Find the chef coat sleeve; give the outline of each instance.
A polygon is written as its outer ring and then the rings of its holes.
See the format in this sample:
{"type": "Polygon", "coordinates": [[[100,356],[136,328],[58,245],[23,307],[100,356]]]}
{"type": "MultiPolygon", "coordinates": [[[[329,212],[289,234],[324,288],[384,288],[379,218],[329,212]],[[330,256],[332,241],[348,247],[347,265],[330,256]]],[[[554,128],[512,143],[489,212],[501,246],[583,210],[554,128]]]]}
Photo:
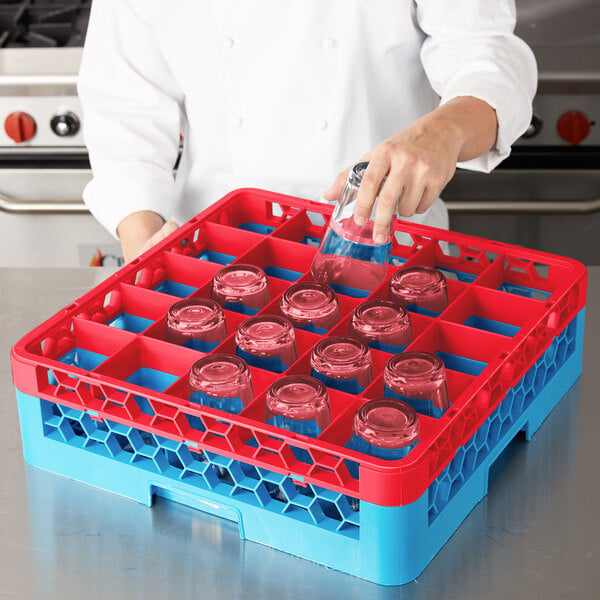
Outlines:
{"type": "Polygon", "coordinates": [[[511,145],[527,128],[531,119],[533,97],[536,91],[537,71],[535,59],[529,47],[513,33],[516,22],[515,0],[416,0],[418,24],[427,36],[422,47],[421,59],[432,87],[441,98],[441,105],[459,96],[472,96],[485,101],[496,111],[498,123],[497,141],[494,148],[477,158],[458,163],[459,167],[480,171],[489,172],[510,154],[511,145]]]}
{"type": "Polygon", "coordinates": [[[175,200],[175,188],[173,170],[178,154],[182,115],[183,95],[160,49],[152,19],[156,4],[153,0],[95,0],[92,4],[91,14],[78,81],[78,91],[82,105],[84,137],[88,150],[94,179],[85,187],[83,198],[93,215],[115,236],[118,224],[131,213],[142,210],[154,211],[167,220],[171,217],[175,200]]]}

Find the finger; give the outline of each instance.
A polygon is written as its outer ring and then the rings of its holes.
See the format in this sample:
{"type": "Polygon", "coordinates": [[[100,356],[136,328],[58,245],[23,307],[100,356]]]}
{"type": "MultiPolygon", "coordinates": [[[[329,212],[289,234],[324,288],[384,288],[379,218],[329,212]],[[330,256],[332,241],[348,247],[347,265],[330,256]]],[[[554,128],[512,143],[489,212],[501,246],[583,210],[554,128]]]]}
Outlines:
{"type": "Polygon", "coordinates": [[[388,241],[391,223],[395,215],[399,199],[402,195],[404,183],[403,179],[399,172],[391,170],[384,184],[379,193],[377,201],[377,207],[374,220],[373,239],[375,243],[385,243],[388,241]]]}
{"type": "Polygon", "coordinates": [[[420,204],[425,192],[426,186],[425,182],[417,178],[412,178],[407,184],[398,204],[397,212],[400,216],[405,218],[414,216],[415,213],[420,204]]]}
{"type": "Polygon", "coordinates": [[[178,224],[173,221],[168,221],[163,225],[159,231],[152,236],[143,244],[138,253],[137,256],[139,256],[163,240],[179,228],[178,224]]]}
{"type": "Polygon", "coordinates": [[[123,257],[124,263],[127,264],[132,261],[139,256],[142,252],[142,250],[136,249],[132,249],[129,245],[121,244],[121,249],[123,257]]]}
{"type": "Polygon", "coordinates": [[[179,226],[176,222],[172,221],[169,221],[164,224],[159,233],[162,233],[162,240],[171,234],[179,228],[179,226]]]}
{"type": "Polygon", "coordinates": [[[438,186],[427,186],[424,192],[420,202],[415,212],[418,214],[422,214],[426,212],[431,206],[435,201],[439,195],[438,186]]]}
{"type": "Polygon", "coordinates": [[[153,242],[153,238],[151,238],[145,242],[140,248],[134,258],[136,258],[140,256],[150,249],[155,245],[155,242],[153,242]]]}
{"type": "Polygon", "coordinates": [[[152,242],[152,245],[156,245],[158,243],[163,240],[176,230],[178,227],[177,223],[171,221],[167,221],[161,228],[161,229],[150,238],[150,242],[152,242]]]}
{"type": "Polygon", "coordinates": [[[346,169],[346,170],[339,173],[333,185],[329,189],[325,191],[324,196],[325,199],[330,201],[337,200],[341,198],[345,182],[347,179],[350,169],[346,169]]]}
{"type": "Polygon", "coordinates": [[[369,219],[382,181],[387,174],[390,168],[390,162],[388,158],[380,157],[382,158],[373,157],[363,175],[358,192],[354,214],[355,223],[360,226],[365,225],[369,219]]]}

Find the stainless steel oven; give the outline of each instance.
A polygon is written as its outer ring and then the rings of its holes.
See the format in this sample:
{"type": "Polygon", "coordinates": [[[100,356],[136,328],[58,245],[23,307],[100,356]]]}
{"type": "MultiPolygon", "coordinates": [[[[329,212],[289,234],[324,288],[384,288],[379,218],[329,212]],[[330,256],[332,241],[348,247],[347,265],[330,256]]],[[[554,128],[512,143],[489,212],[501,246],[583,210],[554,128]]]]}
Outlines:
{"type": "Polygon", "coordinates": [[[91,174],[82,135],[81,109],[76,92],[77,73],[92,0],[0,0],[0,208],[0,266],[73,266],[117,262],[120,246],[95,220],[87,211],[81,200],[82,191],[91,174]]]}
{"type": "Polygon", "coordinates": [[[535,52],[539,68],[538,90],[534,102],[534,116],[529,131],[515,145],[511,156],[489,175],[459,172],[443,193],[451,212],[451,227],[456,230],[577,258],[587,264],[600,264],[600,2],[596,0],[517,0],[518,18],[517,33],[528,42],[535,52]]]}

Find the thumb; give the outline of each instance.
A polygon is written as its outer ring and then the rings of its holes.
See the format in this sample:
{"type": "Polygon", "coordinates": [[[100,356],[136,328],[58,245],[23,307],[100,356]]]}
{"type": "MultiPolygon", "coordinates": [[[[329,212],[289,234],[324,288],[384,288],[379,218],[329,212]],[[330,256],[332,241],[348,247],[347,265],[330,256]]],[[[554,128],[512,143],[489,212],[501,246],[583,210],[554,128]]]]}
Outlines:
{"type": "Polygon", "coordinates": [[[338,174],[334,183],[331,187],[327,189],[323,195],[325,199],[329,201],[338,200],[341,196],[343,191],[344,185],[349,174],[350,168],[348,168],[338,174]]]}
{"type": "Polygon", "coordinates": [[[355,163],[350,167],[339,173],[334,183],[323,195],[325,199],[331,201],[336,200],[340,200],[341,198],[345,183],[352,168],[357,164],[363,162],[369,162],[372,151],[365,154],[355,163]]]}

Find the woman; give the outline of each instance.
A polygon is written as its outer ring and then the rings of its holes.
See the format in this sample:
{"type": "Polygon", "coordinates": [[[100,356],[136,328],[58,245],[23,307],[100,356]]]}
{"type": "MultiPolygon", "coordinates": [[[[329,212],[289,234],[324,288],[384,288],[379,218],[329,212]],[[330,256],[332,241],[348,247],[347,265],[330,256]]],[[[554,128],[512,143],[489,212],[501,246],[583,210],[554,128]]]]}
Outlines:
{"type": "Polygon", "coordinates": [[[537,72],[530,49],[514,34],[515,0],[222,0],[94,0],[79,80],[79,90],[84,112],[85,134],[94,176],[83,196],[93,215],[120,239],[127,262],[229,191],[241,187],[257,187],[312,199],[337,198],[349,166],[364,159],[370,162],[361,187],[355,218],[359,224],[367,217],[383,178],[374,237],[384,236],[395,208],[403,218],[448,228],[447,211],[438,196],[458,166],[488,172],[509,154],[511,145],[529,125],[537,72]],[[173,172],[179,151],[181,133],[185,142],[175,178],[173,172]]]}

